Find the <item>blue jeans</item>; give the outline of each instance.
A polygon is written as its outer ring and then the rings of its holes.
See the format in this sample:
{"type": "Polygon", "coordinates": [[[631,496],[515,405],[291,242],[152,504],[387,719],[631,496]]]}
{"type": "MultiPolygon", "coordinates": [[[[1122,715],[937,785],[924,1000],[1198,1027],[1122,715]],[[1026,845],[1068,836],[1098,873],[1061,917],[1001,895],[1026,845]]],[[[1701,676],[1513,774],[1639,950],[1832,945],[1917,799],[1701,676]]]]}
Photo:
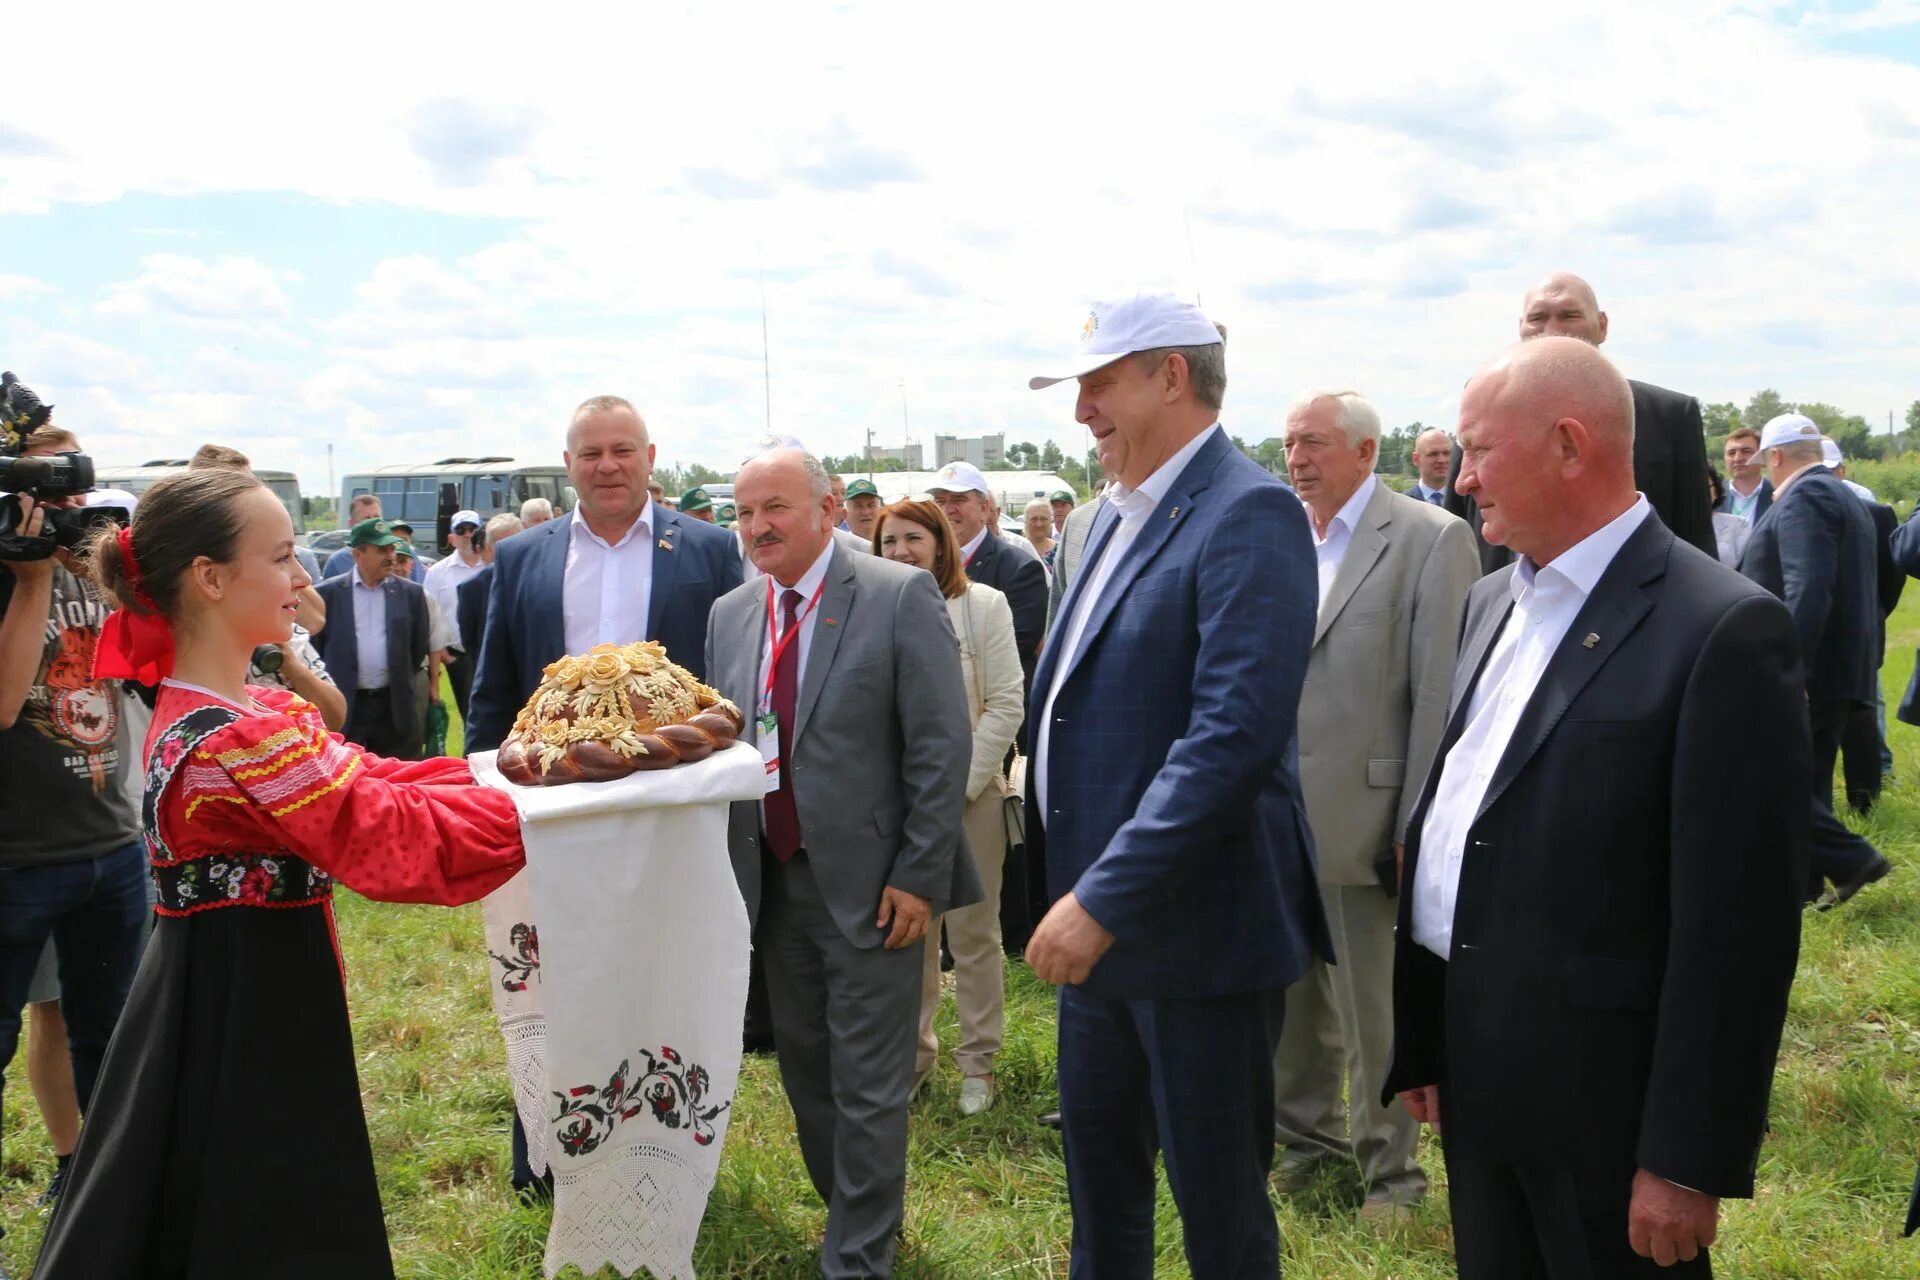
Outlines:
{"type": "Polygon", "coordinates": [[[11,1061],[17,1049],[23,1008],[40,952],[51,937],[58,957],[63,1018],[67,1024],[76,1092],[83,1113],[88,1106],[105,1051],[130,988],[145,941],[149,911],[147,863],[144,846],[137,841],[96,857],[47,866],[0,870],[0,1071],[11,1061]]]}

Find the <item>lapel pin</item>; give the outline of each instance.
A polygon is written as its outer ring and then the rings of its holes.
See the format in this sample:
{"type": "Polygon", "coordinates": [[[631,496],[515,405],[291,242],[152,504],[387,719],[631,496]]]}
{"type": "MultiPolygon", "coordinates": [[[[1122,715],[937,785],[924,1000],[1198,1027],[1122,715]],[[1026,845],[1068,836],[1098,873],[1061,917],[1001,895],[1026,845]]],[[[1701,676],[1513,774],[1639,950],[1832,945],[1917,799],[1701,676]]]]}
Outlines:
{"type": "Polygon", "coordinates": [[[837,620],[830,617],[822,620],[826,626],[832,627],[837,625],[837,620]]]}
{"type": "Polygon", "coordinates": [[[1588,633],[1584,638],[1582,642],[1583,646],[1588,649],[1594,648],[1597,644],[1600,638],[1596,633],[1588,633]]]}
{"type": "Polygon", "coordinates": [[[1176,506],[1171,509],[1169,513],[1169,520],[1177,519],[1180,511],[1180,508],[1176,506]]]}
{"type": "Polygon", "coordinates": [[[659,549],[671,552],[673,549],[673,545],[667,538],[663,537],[658,540],[657,545],[659,549]]]}

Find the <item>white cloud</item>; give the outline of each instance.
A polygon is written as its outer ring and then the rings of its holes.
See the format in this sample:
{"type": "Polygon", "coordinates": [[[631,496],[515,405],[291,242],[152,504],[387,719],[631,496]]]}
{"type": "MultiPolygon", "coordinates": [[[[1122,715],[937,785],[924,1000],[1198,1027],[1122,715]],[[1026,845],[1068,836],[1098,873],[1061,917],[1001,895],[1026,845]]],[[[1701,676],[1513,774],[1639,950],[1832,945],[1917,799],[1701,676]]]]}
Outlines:
{"type": "Polygon", "coordinates": [[[144,274],[133,280],[112,285],[97,309],[105,317],[139,317],[170,314],[192,320],[217,321],[252,321],[281,319],[292,310],[270,267],[248,257],[222,256],[209,261],[179,254],[152,254],[143,259],[144,274]]]}
{"type": "MultiPolygon", "coordinates": [[[[665,458],[732,464],[763,423],[761,278],[764,271],[775,424],[834,454],[901,432],[901,382],[919,438],[1000,429],[1078,449],[1070,395],[1025,390],[1024,377],[1073,342],[1089,294],[1144,283],[1198,293],[1233,332],[1228,424],[1244,437],[1269,434],[1298,386],[1335,381],[1367,390],[1390,423],[1449,414],[1460,382],[1511,334],[1526,284],[1547,269],[1581,270],[1614,318],[1609,351],[1632,373],[1714,399],[1743,399],[1760,384],[1878,417],[1920,394],[1898,339],[1920,329],[1920,69],[1824,46],[1825,33],[1907,21],[1915,5],[1884,0],[1867,11],[1622,0],[1602,10],[1501,0],[1434,7],[1195,5],[1165,34],[1165,10],[1121,0],[1094,21],[1068,8],[988,0],[957,25],[914,6],[793,4],[663,11],[553,8],[505,40],[495,20],[448,26],[436,14],[347,0],[319,27],[300,26],[298,59],[260,59],[226,22],[131,13],[116,40],[90,46],[94,81],[112,90],[75,97],[53,63],[22,65],[8,100],[10,155],[0,207],[59,215],[132,192],[278,192],[446,215],[462,249],[371,245],[370,265],[336,278],[323,251],[227,244],[212,226],[196,228],[195,256],[146,256],[137,277],[54,326],[97,349],[47,347],[48,390],[186,444],[187,432],[269,429],[316,490],[333,440],[339,472],[380,458],[477,451],[556,454],[565,413],[603,390],[641,402],[665,458]],[[464,216],[509,217],[498,243],[474,252],[464,216]],[[168,75],[189,42],[220,78],[168,75]]],[[[22,15],[17,39],[47,49],[78,44],[84,19],[50,5],[22,15]]],[[[88,274],[12,263],[77,307],[96,301],[88,274]]],[[[102,246],[103,256],[142,259],[142,240],[102,246]]]]}

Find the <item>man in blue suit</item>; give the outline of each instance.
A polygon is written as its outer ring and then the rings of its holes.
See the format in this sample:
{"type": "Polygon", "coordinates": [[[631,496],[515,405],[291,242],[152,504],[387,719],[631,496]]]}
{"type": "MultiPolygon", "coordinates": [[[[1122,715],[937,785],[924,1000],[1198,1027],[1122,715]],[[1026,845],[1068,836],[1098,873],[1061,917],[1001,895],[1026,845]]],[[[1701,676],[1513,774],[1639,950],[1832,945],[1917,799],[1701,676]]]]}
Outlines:
{"type": "MultiPolygon", "coordinates": [[[[566,655],[584,653],[599,644],[658,640],[672,660],[703,679],[707,621],[713,602],[743,581],[738,542],[730,531],[655,505],[649,490],[655,451],[644,422],[629,400],[604,394],[584,401],[572,415],[563,459],[579,502],[571,515],[546,521],[496,546],[469,707],[466,741],[468,753],[497,749],[549,664],[566,655]]],[[[528,1164],[524,1134],[515,1116],[512,1183],[522,1195],[531,1194],[537,1179],[528,1164]]]]}
{"type": "Polygon", "coordinates": [[[1739,566],[1740,573],[1782,599],[1795,619],[1804,670],[1813,748],[1811,873],[1806,897],[1817,899],[1830,880],[1833,895],[1822,907],[1841,904],[1891,871],[1891,863],[1872,845],[1839,822],[1832,809],[1833,772],[1841,737],[1850,719],[1873,706],[1880,668],[1878,563],[1873,519],[1866,506],[1824,464],[1819,427],[1805,416],[1793,412],[1772,418],[1760,432],[1759,451],[1774,493],[1765,515],[1758,519],[1739,566]]]}
{"type": "Polygon", "coordinates": [[[429,641],[429,613],[424,589],[394,573],[395,548],[401,541],[383,519],[367,518],[353,526],[348,546],[354,562],[351,571],[321,582],[315,589],[326,606],[325,625],[312,636],[331,677],[347,701],[348,712],[342,735],[378,755],[409,760],[422,756],[424,732],[414,694],[414,676],[426,661],[429,641]]]}
{"type": "Polygon", "coordinates": [[[471,751],[496,749],[551,662],[602,643],[661,642],[672,660],[704,680],[705,631],[712,602],[742,582],[739,547],[730,531],[653,505],[648,488],[655,452],[644,423],[629,401],[602,395],[582,403],[569,428],[564,460],[580,501],[571,516],[543,523],[498,547],[472,694],[468,740],[471,751]]]}
{"type": "Polygon", "coordinates": [[[1300,501],[1232,446],[1217,420],[1225,385],[1224,338],[1198,309],[1166,296],[1139,295],[1093,306],[1070,374],[1030,380],[1035,389],[1078,377],[1077,419],[1092,430],[1105,474],[1114,480],[1035,673],[1031,703],[1030,856],[1046,880],[1028,958],[1038,976],[1059,985],[1059,1085],[1073,1224],[1072,1277],[1087,1280],[1152,1272],[1156,1151],[1164,1156],[1195,1280],[1278,1276],[1278,1230],[1266,1187],[1273,1151],[1273,1061],[1286,989],[1316,957],[1332,960],[1297,772],[1295,722],[1317,614],[1317,564],[1300,501]]]}

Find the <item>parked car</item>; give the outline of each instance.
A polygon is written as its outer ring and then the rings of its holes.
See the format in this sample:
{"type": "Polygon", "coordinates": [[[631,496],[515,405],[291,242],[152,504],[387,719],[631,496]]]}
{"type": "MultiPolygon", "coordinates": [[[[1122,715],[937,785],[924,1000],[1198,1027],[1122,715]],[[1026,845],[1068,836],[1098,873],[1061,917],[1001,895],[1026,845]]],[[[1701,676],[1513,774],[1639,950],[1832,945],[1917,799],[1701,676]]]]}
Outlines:
{"type": "Polygon", "coordinates": [[[309,536],[307,544],[310,549],[324,556],[346,547],[350,530],[330,530],[313,533],[309,536]]]}

